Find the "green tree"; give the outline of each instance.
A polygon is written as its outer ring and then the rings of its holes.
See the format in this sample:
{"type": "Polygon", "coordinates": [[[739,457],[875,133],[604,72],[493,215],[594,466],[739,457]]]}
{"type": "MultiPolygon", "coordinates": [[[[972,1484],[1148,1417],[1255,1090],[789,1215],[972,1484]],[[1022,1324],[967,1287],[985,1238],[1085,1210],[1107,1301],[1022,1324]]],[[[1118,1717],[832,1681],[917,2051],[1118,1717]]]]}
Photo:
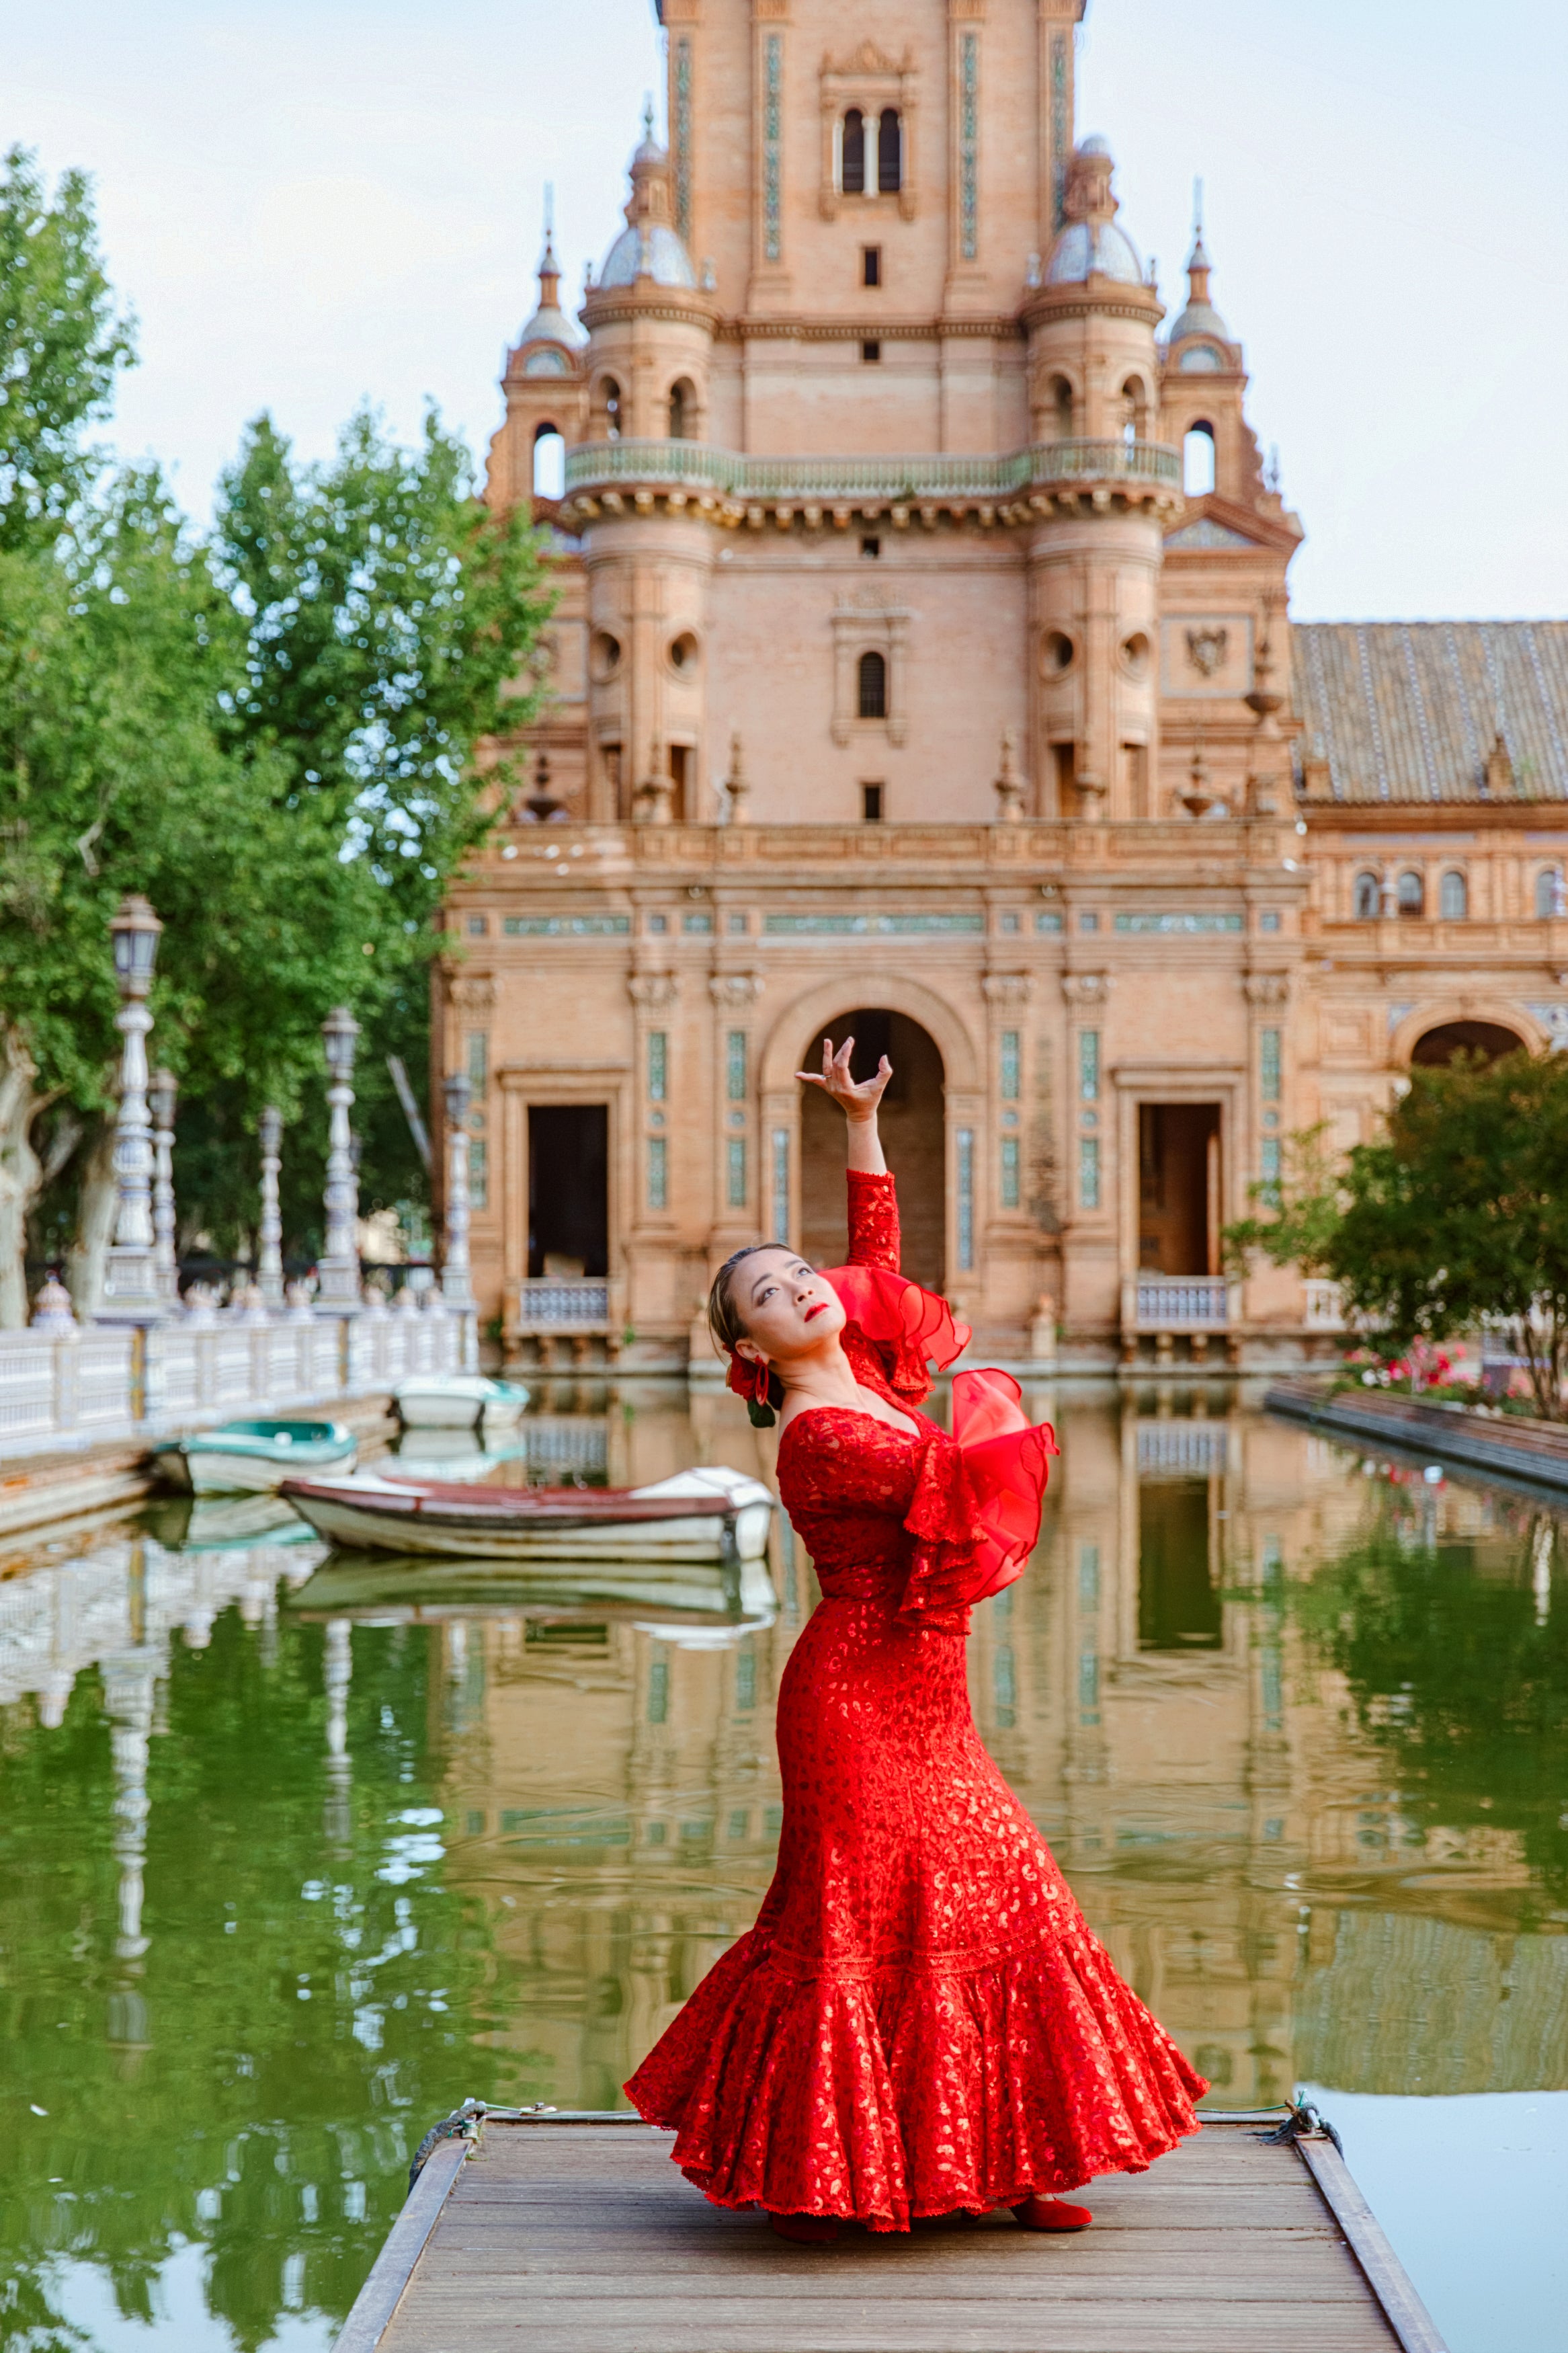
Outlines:
{"type": "Polygon", "coordinates": [[[1388,1113],[1384,1137],[1352,1152],[1345,1176],[1346,1203],[1325,1255],[1326,1271],[1341,1283],[1348,1307],[1401,1350],[1416,1340],[1441,1341],[1489,1317],[1508,1320],[1527,1364],[1537,1409],[1545,1418],[1563,1419],[1563,1383],[1568,1372],[1568,1060],[1521,1052],[1487,1066],[1469,1061],[1413,1071],[1409,1089],[1388,1113]]]}
{"type": "Polygon", "coordinates": [[[70,1227],[92,1238],[76,1286],[92,1303],[110,1179],[103,1147],[118,1058],[106,924],[123,892],[143,892],[165,922],[153,1047],[183,1082],[177,1190],[186,1221],[243,1253],[256,1218],[254,1127],[268,1102],[297,1124],[286,1151],[290,1238],[314,1254],[324,1141],[319,1024],[333,1002],[351,1003],[365,1029],[357,1084],[364,1206],[426,1198],[425,1179],[385,1071],[391,1051],[418,1075],[427,1067],[429,963],[440,943],[434,920],[451,871],[481,839],[507,780],[479,776],[479,745],[528,715],[510,690],[548,607],[533,533],[519,518],[493,518],[475,494],[468,455],[431,414],[416,449],[397,448],[367,410],[352,420],[328,466],[301,467],[264,417],[223,480],[212,543],[194,539],[151,469],[111,475],[86,438],[131,350],[98,259],[86,183],[71,175],[48,203],[34,162],[14,152],[0,180],[0,1326],[26,1320],[26,1221],[42,1202],[57,1242],[70,1227]]]}
{"type": "Polygon", "coordinates": [[[1325,1273],[1345,1201],[1343,1182],[1324,1143],[1326,1122],[1291,1134],[1283,1143],[1281,1176],[1251,1186],[1248,1197],[1258,1210],[1268,1212],[1226,1226],[1222,1236],[1227,1270],[1236,1277],[1244,1276],[1254,1256],[1261,1256],[1276,1265],[1296,1265],[1307,1276],[1325,1273]]]}
{"type": "Polygon", "coordinates": [[[117,316],[97,248],[89,180],[78,171],[65,174],[51,204],[35,157],[13,145],[0,167],[0,549],[12,554],[52,547],[103,467],[102,454],[83,438],[86,426],[108,415],[115,375],[134,357],[131,323],[117,316]]]}

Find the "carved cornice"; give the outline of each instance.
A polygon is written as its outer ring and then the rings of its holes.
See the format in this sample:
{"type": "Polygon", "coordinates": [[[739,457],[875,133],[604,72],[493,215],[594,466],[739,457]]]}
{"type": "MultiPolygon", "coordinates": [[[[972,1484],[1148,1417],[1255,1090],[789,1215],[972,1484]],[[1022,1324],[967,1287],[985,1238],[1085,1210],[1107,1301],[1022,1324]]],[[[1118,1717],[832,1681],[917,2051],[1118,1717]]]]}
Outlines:
{"type": "Polygon", "coordinates": [[[1064,997],[1069,1008],[1086,1009],[1102,1008],[1108,1000],[1112,984],[1112,976],[1104,971],[1070,973],[1061,976],[1061,986],[1064,997]]]}
{"type": "Polygon", "coordinates": [[[487,1012],[493,1008],[496,999],[495,978],[489,975],[463,973],[447,975],[446,984],[448,1000],[454,1008],[466,1013],[487,1012]]]}
{"type": "Polygon", "coordinates": [[[1290,990],[1290,975],[1281,972],[1248,972],[1243,976],[1243,988],[1248,1002],[1256,1007],[1279,1007],[1288,1003],[1290,990]]]}
{"type": "Polygon", "coordinates": [[[714,331],[721,343],[760,340],[861,341],[871,337],[881,342],[916,341],[937,342],[949,338],[1021,341],[1025,331],[1019,320],[1011,313],[892,319],[879,316],[856,319],[748,314],[722,319],[714,331]]]}
{"type": "Polygon", "coordinates": [[[1033,976],[1026,972],[986,973],[982,979],[982,992],[989,1004],[1005,1007],[1016,1007],[1027,1003],[1033,995],[1033,976]]]}
{"type": "Polygon", "coordinates": [[[672,971],[632,974],[627,982],[628,992],[634,1002],[647,1010],[665,1010],[675,1003],[679,996],[679,980],[672,971]]]}
{"type": "Polygon", "coordinates": [[[710,997],[716,1007],[739,1012],[755,1003],[763,994],[765,987],[765,978],[761,973],[750,972],[710,975],[708,985],[710,997]]]}

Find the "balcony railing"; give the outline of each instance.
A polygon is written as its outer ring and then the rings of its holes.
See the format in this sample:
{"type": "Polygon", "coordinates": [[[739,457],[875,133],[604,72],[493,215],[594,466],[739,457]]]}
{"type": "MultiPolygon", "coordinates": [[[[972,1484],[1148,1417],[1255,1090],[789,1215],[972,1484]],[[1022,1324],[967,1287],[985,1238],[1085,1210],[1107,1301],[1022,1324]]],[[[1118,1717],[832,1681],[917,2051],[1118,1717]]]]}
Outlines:
{"type": "Polygon", "coordinates": [[[1139,1333],[1225,1331],[1231,1319],[1231,1285],[1225,1278],[1167,1278],[1140,1274],[1132,1284],[1133,1326],[1139,1333]]]}
{"type": "Polygon", "coordinates": [[[509,1348],[523,1339],[538,1341],[542,1361],[547,1366],[562,1361],[563,1350],[578,1366],[586,1363],[589,1341],[601,1339],[610,1362],[618,1355],[624,1319],[621,1287],[603,1278],[547,1277],[521,1280],[516,1288],[516,1318],[504,1334],[509,1348]]]}
{"type": "Polygon", "coordinates": [[[1342,1332],[1347,1328],[1342,1292],[1339,1284],[1331,1281],[1316,1278],[1304,1280],[1304,1327],[1310,1331],[1342,1332]]]}
{"type": "Polygon", "coordinates": [[[915,506],[960,499],[998,504],[1057,485],[1136,482],[1179,490],[1182,470],[1177,450],[1152,442],[1104,438],[1059,440],[1002,456],[937,454],[886,457],[752,456],[683,440],[624,438],[584,444],[566,453],[566,497],[638,491],[679,491],[746,503],[832,504],[864,501],[915,506]]]}

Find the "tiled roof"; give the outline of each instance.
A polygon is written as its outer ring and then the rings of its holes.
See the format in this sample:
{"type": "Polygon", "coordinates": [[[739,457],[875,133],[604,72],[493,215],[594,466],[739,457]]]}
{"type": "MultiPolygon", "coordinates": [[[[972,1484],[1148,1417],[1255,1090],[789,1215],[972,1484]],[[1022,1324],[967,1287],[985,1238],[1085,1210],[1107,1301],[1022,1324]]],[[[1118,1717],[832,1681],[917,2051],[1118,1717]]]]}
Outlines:
{"type": "Polygon", "coordinates": [[[1508,748],[1517,797],[1531,799],[1568,799],[1568,621],[1295,624],[1292,630],[1295,708],[1304,724],[1300,757],[1329,762],[1333,797],[1349,801],[1455,801],[1482,797],[1486,765],[1500,733],[1508,748]]]}

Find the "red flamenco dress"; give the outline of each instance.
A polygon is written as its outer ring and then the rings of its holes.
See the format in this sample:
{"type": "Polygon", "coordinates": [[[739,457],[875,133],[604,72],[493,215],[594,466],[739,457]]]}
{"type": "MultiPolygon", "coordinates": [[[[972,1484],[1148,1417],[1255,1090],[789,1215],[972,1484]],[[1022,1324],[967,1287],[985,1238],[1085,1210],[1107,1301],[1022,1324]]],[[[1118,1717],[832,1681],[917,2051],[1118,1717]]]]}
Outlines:
{"type": "Polygon", "coordinates": [[[877,2232],[907,2231],[911,2220],[1072,2189],[1103,2172],[1141,2171],[1198,2126],[1191,2103],[1206,2089],[1089,1931],[1044,1840],[983,1748],[967,1700],[964,1646],[971,1604],[1014,1581],[1036,1539],[1053,1435],[1026,1423],[1016,1382],[997,1372],[955,1375],[952,1438],[913,1409],[929,1390],[926,1358],[950,1364],[969,1338],[943,1303],[900,1277],[893,1180],[850,1174],[851,1266],[828,1272],[851,1317],[843,1342],[858,1379],[918,1424],[911,1437],[850,1409],[812,1408],[789,1422],[779,1447],[779,1493],[816,1569],[824,1597],[795,1645],[780,1686],[777,1733],[785,1804],[778,1868],[757,1920],[711,1970],[625,2088],[644,2118],[677,2131],[673,2158],[716,2204],[858,2221],[877,2232]]]}

